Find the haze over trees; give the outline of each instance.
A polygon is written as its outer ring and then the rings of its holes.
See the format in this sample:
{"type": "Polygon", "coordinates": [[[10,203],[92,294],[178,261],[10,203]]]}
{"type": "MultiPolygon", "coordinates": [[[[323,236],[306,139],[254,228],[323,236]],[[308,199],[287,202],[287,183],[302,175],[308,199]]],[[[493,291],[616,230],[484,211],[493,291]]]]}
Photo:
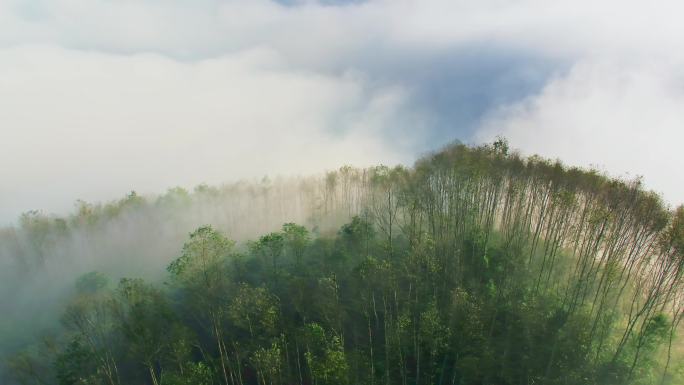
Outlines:
{"type": "Polygon", "coordinates": [[[66,219],[27,212],[16,227],[0,232],[2,307],[5,316],[0,327],[3,367],[2,384],[150,384],[154,385],[397,384],[573,385],[684,384],[684,349],[679,335],[684,314],[684,207],[668,208],[657,194],[644,190],[638,180],[624,181],[536,157],[521,157],[502,140],[478,147],[455,144],[419,160],[412,168],[379,166],[367,169],[343,168],[320,177],[282,179],[213,187],[201,186],[191,193],[177,188],[153,200],[132,193],[121,201],[103,205],[80,204],[76,213],[66,219]]]}

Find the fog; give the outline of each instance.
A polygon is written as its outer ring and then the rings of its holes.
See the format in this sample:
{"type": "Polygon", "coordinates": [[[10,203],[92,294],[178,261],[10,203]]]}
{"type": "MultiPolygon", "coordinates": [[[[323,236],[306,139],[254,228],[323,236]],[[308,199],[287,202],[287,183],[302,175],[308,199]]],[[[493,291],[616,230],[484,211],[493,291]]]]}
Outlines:
{"type": "Polygon", "coordinates": [[[271,0],[132,1],[74,0],[38,1],[0,0],[0,315],[0,350],[8,352],[59,325],[59,311],[77,276],[93,270],[103,271],[114,281],[125,275],[162,280],[165,265],[177,256],[190,230],[209,223],[240,243],[294,221],[317,231],[334,231],[355,209],[333,208],[323,172],[348,164],[361,168],[379,164],[410,164],[421,155],[456,139],[475,145],[503,136],[524,154],[539,154],[576,165],[593,166],[613,176],[643,176],[646,188],[655,190],[674,206],[684,200],[682,141],[684,137],[684,28],[681,2],[616,1],[551,3],[537,0],[511,1],[380,0],[362,1],[271,0]],[[322,222],[320,212],[334,210],[331,220],[322,222]]]}
{"type": "Polygon", "coordinates": [[[0,223],[12,223],[22,212],[34,209],[66,214],[75,199],[98,201],[113,199],[131,190],[154,194],[176,185],[191,187],[201,183],[219,184],[228,181],[272,175],[310,174],[350,163],[362,166],[411,160],[414,154],[401,145],[401,140],[384,140],[383,127],[400,126],[420,128],[420,123],[401,110],[406,97],[400,88],[367,89],[361,78],[353,74],[337,76],[312,75],[288,69],[277,53],[268,49],[258,49],[193,63],[182,63],[157,55],[136,55],[124,58],[104,53],[88,53],[52,47],[26,47],[0,51],[0,72],[5,81],[0,94],[0,124],[4,140],[0,140],[0,164],[19,166],[1,168],[0,201],[0,223]]]}
{"type": "Polygon", "coordinates": [[[513,2],[493,0],[476,2],[429,0],[318,1],[210,0],[191,2],[69,0],[47,1],[0,1],[0,224],[14,223],[22,212],[34,209],[66,214],[76,198],[92,201],[114,199],[132,189],[151,195],[177,185],[218,184],[243,178],[317,172],[344,164],[409,163],[424,152],[454,139],[477,144],[502,134],[524,152],[562,158],[568,163],[600,165],[612,174],[642,173],[648,186],[664,193],[671,202],[682,201],[684,187],[672,181],[666,169],[683,167],[679,152],[684,106],[681,2],[622,1],[551,3],[529,0],[513,2]]]}
{"type": "MultiPolygon", "coordinates": [[[[164,282],[166,266],[179,255],[188,234],[201,225],[211,225],[244,247],[244,242],[280,228],[284,223],[293,222],[304,225],[316,234],[333,232],[359,209],[361,202],[353,199],[343,206],[336,204],[336,195],[345,194],[363,195],[363,170],[347,168],[339,177],[340,188],[336,188],[325,175],[254,180],[215,186],[200,185],[190,192],[178,187],[160,195],[140,196],[133,192],[121,199],[105,203],[92,204],[80,201],[71,215],[62,217],[34,212],[23,215],[18,225],[0,230],[0,312],[3,316],[0,325],[0,339],[3,343],[0,353],[0,362],[28,344],[38,344],[60,327],[59,318],[66,302],[74,290],[74,282],[80,275],[93,271],[105,272],[113,285],[122,277],[138,277],[157,282],[164,282]]],[[[11,381],[2,374],[4,364],[0,365],[0,379],[4,383],[11,381]]]]}

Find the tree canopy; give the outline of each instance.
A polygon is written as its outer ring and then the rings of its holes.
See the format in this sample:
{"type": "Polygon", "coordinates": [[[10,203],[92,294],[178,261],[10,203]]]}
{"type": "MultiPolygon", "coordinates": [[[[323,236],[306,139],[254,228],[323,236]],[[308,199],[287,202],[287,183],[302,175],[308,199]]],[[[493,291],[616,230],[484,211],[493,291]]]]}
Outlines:
{"type": "MultiPolygon", "coordinates": [[[[536,157],[521,157],[503,139],[477,148],[456,144],[420,159],[413,168],[379,167],[363,170],[346,167],[326,175],[316,187],[320,193],[306,225],[290,222],[241,244],[216,227],[206,224],[190,233],[160,281],[124,277],[113,287],[104,273],[92,272],[77,278],[70,300],[63,306],[62,327],[43,343],[17,353],[9,363],[17,384],[60,384],[244,385],[309,384],[593,385],[684,384],[684,348],[678,337],[684,315],[684,208],[669,209],[656,194],[644,190],[639,180],[624,181],[536,157]],[[345,222],[331,229],[331,216],[344,217],[345,222]]],[[[28,216],[24,220],[40,246],[67,230],[65,222],[41,221],[28,216]]],[[[146,205],[139,196],[129,196],[123,205],[146,205]]],[[[191,199],[185,192],[174,192],[180,201],[191,199]]]]}

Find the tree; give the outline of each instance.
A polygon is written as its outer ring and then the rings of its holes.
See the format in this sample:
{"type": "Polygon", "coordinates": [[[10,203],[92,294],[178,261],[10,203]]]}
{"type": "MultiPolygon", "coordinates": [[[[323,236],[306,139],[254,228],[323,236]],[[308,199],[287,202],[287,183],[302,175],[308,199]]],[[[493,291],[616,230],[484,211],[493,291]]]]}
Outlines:
{"type": "Polygon", "coordinates": [[[301,264],[301,260],[305,250],[310,240],[310,236],[306,227],[292,223],[287,223],[282,226],[282,230],[284,238],[285,247],[290,254],[294,256],[295,262],[298,268],[301,264]]]}
{"type": "Polygon", "coordinates": [[[197,312],[201,317],[201,321],[212,335],[219,354],[219,359],[223,380],[226,385],[235,381],[236,372],[230,369],[230,358],[223,336],[223,324],[224,310],[227,302],[226,295],[229,291],[230,282],[228,280],[227,261],[235,243],[228,239],[210,226],[203,226],[190,234],[189,241],[184,244],[181,256],[172,262],[167,269],[174,283],[185,294],[185,303],[190,312],[197,312]]]}

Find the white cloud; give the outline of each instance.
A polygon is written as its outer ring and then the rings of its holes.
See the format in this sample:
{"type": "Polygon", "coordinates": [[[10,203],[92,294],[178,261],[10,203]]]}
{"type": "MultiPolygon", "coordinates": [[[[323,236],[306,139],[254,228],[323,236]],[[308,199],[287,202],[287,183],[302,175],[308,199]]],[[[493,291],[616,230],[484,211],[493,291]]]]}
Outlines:
{"type": "Polygon", "coordinates": [[[0,50],[0,161],[2,165],[0,195],[6,215],[37,207],[52,210],[65,210],[77,198],[100,200],[119,196],[131,189],[146,192],[160,192],[173,185],[191,186],[203,182],[213,183],[265,175],[315,172],[338,167],[346,163],[365,165],[381,162],[410,161],[410,157],[387,144],[383,136],[389,125],[420,124],[419,119],[401,111],[406,98],[401,88],[369,89],[360,77],[349,74],[333,77],[295,71],[284,68],[280,56],[271,50],[257,49],[197,62],[185,63],[150,54],[126,56],[68,50],[41,46],[0,50]]]}
{"type": "Polygon", "coordinates": [[[326,63],[382,44],[407,46],[415,49],[442,48],[464,43],[494,43],[566,56],[624,53],[665,53],[669,56],[684,54],[670,50],[680,47],[684,29],[680,16],[684,10],[684,5],[678,0],[662,0],[655,3],[642,0],[607,0],[599,2],[586,0],[567,2],[539,0],[484,0],[475,2],[463,0],[373,0],[345,6],[324,6],[314,1],[305,1],[296,6],[285,6],[269,0],[213,0],[183,1],[125,0],[121,1],[95,0],[3,0],[0,5],[0,44],[46,43],[78,48],[132,52],[148,51],[198,58],[265,44],[273,47],[295,61],[326,63]]]}
{"type": "Polygon", "coordinates": [[[647,186],[661,193],[673,204],[684,202],[684,185],[679,177],[684,169],[684,157],[681,153],[681,147],[684,142],[684,76],[678,69],[665,66],[659,63],[641,63],[632,67],[605,61],[584,61],[577,64],[566,74],[551,80],[539,94],[501,108],[490,115],[477,135],[479,141],[490,141],[496,134],[508,137],[513,146],[548,157],[561,159],[570,164],[598,167],[615,175],[630,177],[643,176],[647,186]]]}
{"type": "MultiPolygon", "coordinates": [[[[268,0],[118,0],[0,0],[0,193],[0,223],[9,221],[18,213],[29,208],[64,211],[76,197],[101,201],[130,190],[158,191],[170,185],[220,181],[246,176],[294,172],[302,173],[347,163],[395,162],[414,158],[410,150],[423,149],[435,117],[426,115],[432,97],[462,84],[430,84],[416,93],[424,76],[404,76],[445,70],[446,65],[411,59],[415,57],[454,57],[465,46],[472,52],[502,51],[559,64],[556,73],[539,93],[502,107],[493,103],[511,99],[491,97],[483,125],[470,139],[483,140],[502,132],[526,152],[538,152],[579,164],[602,164],[612,173],[644,174],[647,185],[665,193],[675,203],[684,195],[681,183],[662,170],[683,164],[674,147],[682,138],[682,83],[684,24],[680,21],[684,6],[680,1],[608,0],[604,1],[488,0],[374,0],[343,6],[325,6],[310,0],[287,6],[268,0]],[[388,143],[387,136],[400,138],[388,143]]],[[[477,89],[462,95],[478,95],[477,89]]]]}

